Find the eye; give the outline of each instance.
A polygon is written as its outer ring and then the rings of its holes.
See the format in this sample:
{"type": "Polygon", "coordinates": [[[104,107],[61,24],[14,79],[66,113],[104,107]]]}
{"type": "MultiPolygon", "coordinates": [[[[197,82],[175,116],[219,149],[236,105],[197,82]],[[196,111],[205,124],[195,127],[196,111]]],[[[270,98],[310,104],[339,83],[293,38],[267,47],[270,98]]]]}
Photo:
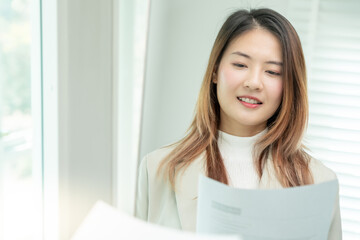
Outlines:
{"type": "Polygon", "coordinates": [[[272,75],[279,76],[282,74],[277,72],[276,72],[269,70],[267,71],[266,72],[272,75]]]}
{"type": "Polygon", "coordinates": [[[246,65],[238,63],[233,63],[233,65],[239,68],[246,68],[246,65]]]}

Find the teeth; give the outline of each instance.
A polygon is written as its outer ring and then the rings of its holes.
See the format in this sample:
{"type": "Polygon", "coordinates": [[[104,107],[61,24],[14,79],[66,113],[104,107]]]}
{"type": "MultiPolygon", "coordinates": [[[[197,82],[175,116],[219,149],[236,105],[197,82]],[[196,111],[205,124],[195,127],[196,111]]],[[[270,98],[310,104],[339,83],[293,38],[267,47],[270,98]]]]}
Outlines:
{"type": "Polygon", "coordinates": [[[252,104],[259,104],[261,103],[253,99],[247,98],[238,98],[239,100],[252,104]]]}

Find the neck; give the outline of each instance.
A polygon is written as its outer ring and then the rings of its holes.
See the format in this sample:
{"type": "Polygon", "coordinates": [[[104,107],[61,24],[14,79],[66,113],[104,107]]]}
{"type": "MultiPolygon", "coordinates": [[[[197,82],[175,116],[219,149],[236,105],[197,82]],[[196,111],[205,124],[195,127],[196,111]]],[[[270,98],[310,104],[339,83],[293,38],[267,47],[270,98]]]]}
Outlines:
{"type": "Polygon", "coordinates": [[[266,127],[266,125],[248,126],[233,126],[233,127],[220,124],[219,129],[220,130],[224,132],[235,136],[244,137],[250,137],[255,135],[263,131],[266,127]]]}

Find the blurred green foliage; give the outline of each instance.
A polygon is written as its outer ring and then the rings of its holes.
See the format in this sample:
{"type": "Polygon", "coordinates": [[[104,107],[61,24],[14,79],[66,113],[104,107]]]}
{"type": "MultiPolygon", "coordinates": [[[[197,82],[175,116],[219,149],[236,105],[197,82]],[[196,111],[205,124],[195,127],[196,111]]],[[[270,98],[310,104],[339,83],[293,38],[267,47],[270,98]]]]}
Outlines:
{"type": "Polygon", "coordinates": [[[31,87],[30,56],[30,40],[27,32],[23,33],[29,25],[28,5],[28,1],[24,0],[1,0],[0,3],[0,65],[0,91],[1,115],[3,116],[10,115],[16,112],[30,113],[31,105],[31,87]]]}

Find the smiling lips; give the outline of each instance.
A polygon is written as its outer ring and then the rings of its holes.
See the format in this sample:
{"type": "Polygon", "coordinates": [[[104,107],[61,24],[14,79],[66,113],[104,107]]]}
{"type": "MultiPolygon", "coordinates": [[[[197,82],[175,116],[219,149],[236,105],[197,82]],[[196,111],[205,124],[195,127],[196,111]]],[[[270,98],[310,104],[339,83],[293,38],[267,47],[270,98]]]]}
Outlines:
{"type": "Polygon", "coordinates": [[[237,97],[237,98],[240,102],[241,103],[246,107],[249,108],[255,108],[259,107],[262,103],[260,100],[254,97],[248,96],[243,96],[241,97],[237,97]]]}

